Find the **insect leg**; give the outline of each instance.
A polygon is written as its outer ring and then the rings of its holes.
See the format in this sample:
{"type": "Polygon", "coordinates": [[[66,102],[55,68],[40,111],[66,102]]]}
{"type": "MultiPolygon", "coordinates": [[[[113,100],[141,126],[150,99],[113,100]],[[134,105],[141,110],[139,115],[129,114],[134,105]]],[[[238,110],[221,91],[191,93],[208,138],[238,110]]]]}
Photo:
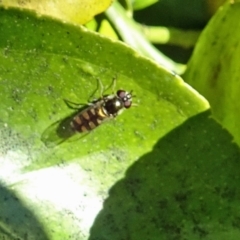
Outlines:
{"type": "Polygon", "coordinates": [[[102,82],[98,77],[97,79],[98,83],[98,87],[100,90],[100,95],[102,99],[103,96],[104,88],[102,82]]]}
{"type": "Polygon", "coordinates": [[[112,94],[114,94],[116,86],[117,77],[114,77],[112,81],[112,85],[111,83],[112,87],[112,94]]]}
{"type": "Polygon", "coordinates": [[[116,86],[117,76],[113,77],[111,84],[105,89],[104,88],[104,92],[111,88],[112,90],[112,94],[114,94],[116,86]]]}
{"type": "Polygon", "coordinates": [[[95,95],[98,90],[100,90],[100,99],[104,98],[103,97],[104,88],[102,83],[100,79],[98,77],[97,80],[97,87],[93,92],[88,99],[89,104],[90,103],[93,103],[97,101],[99,98],[98,99],[94,98],[95,95]]]}
{"type": "Polygon", "coordinates": [[[88,105],[85,103],[77,103],[70,101],[66,99],[63,99],[65,103],[70,109],[79,110],[80,107],[88,105]]]}

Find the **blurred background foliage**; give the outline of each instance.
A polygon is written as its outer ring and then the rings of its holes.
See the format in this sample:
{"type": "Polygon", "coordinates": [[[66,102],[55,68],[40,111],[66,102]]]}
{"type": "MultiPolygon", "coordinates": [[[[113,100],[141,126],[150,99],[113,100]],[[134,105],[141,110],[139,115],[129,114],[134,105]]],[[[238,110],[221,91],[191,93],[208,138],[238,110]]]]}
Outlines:
{"type": "Polygon", "coordinates": [[[225,1],[223,0],[138,0],[134,1],[128,0],[113,1],[109,0],[100,1],[92,0],[75,0],[70,2],[66,1],[54,1],[50,0],[32,1],[2,0],[0,4],[6,7],[12,6],[34,10],[38,13],[55,17],[65,21],[79,24],[83,24],[90,29],[109,37],[122,40],[143,54],[154,59],[178,73],[182,73],[196,43],[200,33],[211,17],[225,1]],[[155,46],[148,45],[151,41],[155,46]],[[132,33],[129,37],[129,29],[132,33]]]}
{"type": "MultiPolygon", "coordinates": [[[[125,17],[126,16],[133,20],[138,27],[140,32],[164,54],[178,63],[186,64],[190,56],[200,34],[202,29],[205,27],[211,17],[225,1],[223,0],[180,0],[162,0],[158,1],[154,0],[150,0],[140,1],[120,1],[118,3],[114,3],[111,8],[125,8],[121,16],[125,20],[127,21],[125,17]]],[[[115,17],[116,15],[111,14],[111,9],[109,9],[105,12],[97,16],[94,21],[96,21],[95,26],[92,21],[86,25],[90,27],[92,23],[94,25],[93,29],[102,33],[110,37],[115,37],[125,41],[131,45],[131,40],[127,41],[128,36],[125,36],[124,31],[120,29],[120,23],[116,23],[115,17]]],[[[132,43],[132,47],[136,47],[137,44],[132,43]]],[[[123,26],[123,29],[128,27],[123,26]]]]}

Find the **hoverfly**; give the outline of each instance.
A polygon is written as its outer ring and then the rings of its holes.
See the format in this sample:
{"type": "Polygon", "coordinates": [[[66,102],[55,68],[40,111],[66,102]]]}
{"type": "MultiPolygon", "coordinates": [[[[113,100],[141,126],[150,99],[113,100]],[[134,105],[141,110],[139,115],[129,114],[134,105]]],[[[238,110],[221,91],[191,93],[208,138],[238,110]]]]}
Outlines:
{"type": "MultiPolygon", "coordinates": [[[[66,140],[77,133],[87,133],[91,131],[96,128],[103,123],[116,117],[121,114],[123,110],[131,107],[132,103],[132,91],[118,90],[117,92],[110,95],[103,95],[103,86],[99,78],[98,81],[98,85],[100,86],[101,94],[100,98],[96,100],[92,101],[86,106],[82,108],[78,108],[77,112],[61,121],[55,123],[45,130],[42,136],[42,140],[46,145],[50,147],[60,143],[66,140]],[[50,135],[54,135],[53,133],[49,134],[55,127],[55,136],[51,139],[50,135]]],[[[80,105],[67,101],[65,101],[68,106],[73,109],[69,104],[80,105]]],[[[116,79],[114,77],[112,85],[115,86],[116,79]]]]}

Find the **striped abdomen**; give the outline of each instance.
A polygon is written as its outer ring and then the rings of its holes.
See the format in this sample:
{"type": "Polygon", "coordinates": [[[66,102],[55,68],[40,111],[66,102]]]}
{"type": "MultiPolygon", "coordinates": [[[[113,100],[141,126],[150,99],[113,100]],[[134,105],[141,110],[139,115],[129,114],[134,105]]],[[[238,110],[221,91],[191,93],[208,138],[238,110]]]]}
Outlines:
{"type": "Polygon", "coordinates": [[[92,106],[82,111],[74,117],[71,123],[71,126],[73,130],[80,132],[86,132],[90,131],[95,128],[99,126],[108,116],[104,111],[102,106],[100,105],[98,106],[92,106]]]}

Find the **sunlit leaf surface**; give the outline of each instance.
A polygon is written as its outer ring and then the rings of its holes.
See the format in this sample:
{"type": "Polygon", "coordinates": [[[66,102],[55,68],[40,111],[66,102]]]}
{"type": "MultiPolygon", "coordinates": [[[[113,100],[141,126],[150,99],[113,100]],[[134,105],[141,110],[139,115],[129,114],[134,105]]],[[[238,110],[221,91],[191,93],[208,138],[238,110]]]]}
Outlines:
{"type": "MultiPolygon", "coordinates": [[[[230,239],[229,235],[239,237],[237,226],[239,217],[238,201],[240,193],[238,189],[239,153],[237,146],[231,143],[231,136],[211,119],[206,100],[177,76],[138,54],[124,44],[112,41],[97,34],[78,27],[62,23],[46,18],[37,17],[33,14],[23,11],[1,9],[0,16],[1,33],[0,38],[0,89],[1,93],[0,124],[0,175],[1,179],[0,200],[0,236],[11,239],[21,238],[38,239],[81,239],[150,239],[201,239],[230,239]],[[75,111],[65,104],[64,99],[77,103],[86,104],[97,87],[97,78],[101,79],[105,88],[110,85],[114,77],[117,77],[116,89],[133,90],[134,95],[133,102],[138,106],[132,106],[115,119],[100,126],[86,136],[76,135],[76,139],[64,142],[54,147],[46,147],[42,137],[45,131],[58,122],[75,115],[75,111]]],[[[106,90],[106,94],[112,94],[111,88],[106,90]]],[[[95,97],[101,97],[97,90],[95,97]]]]}
{"type": "Polygon", "coordinates": [[[84,24],[91,20],[94,16],[102,12],[108,8],[111,4],[111,0],[104,0],[100,1],[96,0],[73,0],[69,1],[61,0],[56,1],[52,0],[30,0],[26,1],[10,0],[1,0],[0,4],[5,7],[16,7],[22,9],[30,9],[35,11],[39,14],[47,15],[50,16],[55,17],[64,21],[80,24],[84,24]]]}

